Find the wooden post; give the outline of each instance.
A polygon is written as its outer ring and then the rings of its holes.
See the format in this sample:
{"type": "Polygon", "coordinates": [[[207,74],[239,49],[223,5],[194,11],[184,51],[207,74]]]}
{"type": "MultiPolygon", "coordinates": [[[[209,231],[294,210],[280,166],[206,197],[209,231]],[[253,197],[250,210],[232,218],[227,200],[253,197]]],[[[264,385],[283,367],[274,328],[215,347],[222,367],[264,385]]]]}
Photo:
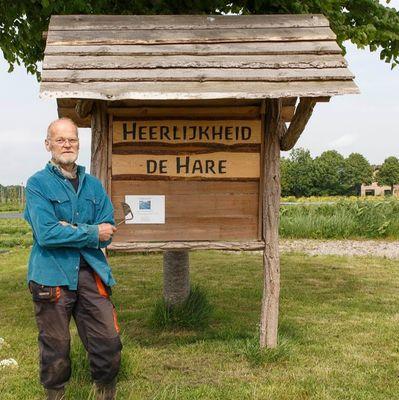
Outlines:
{"type": "Polygon", "coordinates": [[[280,202],[280,142],[279,133],[280,129],[281,103],[281,99],[268,99],[266,102],[264,158],[263,163],[263,181],[260,188],[263,192],[263,237],[265,244],[263,256],[264,278],[260,325],[260,347],[276,348],[277,344],[277,339],[279,304],[280,278],[280,268],[278,242],[279,212],[280,202]]]}
{"type": "Polygon", "coordinates": [[[91,149],[91,162],[90,173],[95,176],[100,180],[107,192],[108,192],[108,136],[109,128],[107,110],[107,106],[105,101],[95,101],[93,105],[91,116],[91,130],[92,134],[91,149]]]}
{"type": "Polygon", "coordinates": [[[164,283],[163,293],[165,302],[170,306],[180,304],[186,300],[190,293],[189,270],[189,252],[184,250],[182,251],[165,251],[163,257],[164,283]]]}

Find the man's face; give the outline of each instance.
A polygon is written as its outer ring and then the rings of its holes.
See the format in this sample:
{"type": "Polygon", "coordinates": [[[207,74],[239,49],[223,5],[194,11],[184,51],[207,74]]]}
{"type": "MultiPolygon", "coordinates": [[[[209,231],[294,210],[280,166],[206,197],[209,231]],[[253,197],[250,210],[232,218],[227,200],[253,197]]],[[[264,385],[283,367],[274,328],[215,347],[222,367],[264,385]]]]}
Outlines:
{"type": "Polygon", "coordinates": [[[76,127],[70,121],[58,121],[53,127],[51,137],[45,140],[45,144],[47,151],[51,152],[52,158],[56,163],[66,165],[73,164],[77,160],[79,151],[79,141],[76,127]]]}

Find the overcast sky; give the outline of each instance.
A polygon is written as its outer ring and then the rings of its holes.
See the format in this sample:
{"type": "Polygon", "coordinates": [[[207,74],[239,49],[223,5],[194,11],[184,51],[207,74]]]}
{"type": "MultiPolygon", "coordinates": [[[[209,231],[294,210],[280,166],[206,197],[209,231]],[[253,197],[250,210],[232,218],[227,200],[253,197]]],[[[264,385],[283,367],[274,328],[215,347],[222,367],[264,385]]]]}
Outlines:
{"type": "MultiPolygon", "coordinates": [[[[360,152],[373,164],[382,163],[386,157],[393,155],[399,158],[399,126],[398,122],[399,112],[399,66],[392,71],[389,65],[379,60],[379,54],[357,49],[352,45],[348,45],[348,52],[346,56],[350,70],[357,76],[355,80],[361,91],[360,95],[334,96],[329,103],[318,103],[308,124],[296,146],[309,149],[314,157],[326,150],[334,149],[346,156],[353,152],[360,152]]],[[[39,85],[34,77],[27,74],[23,68],[17,68],[11,73],[7,73],[8,66],[0,54],[0,184],[5,185],[26,183],[28,177],[43,167],[49,157],[44,147],[45,130],[50,121],[57,117],[55,100],[39,100],[39,85]]],[[[81,147],[79,163],[88,167],[90,150],[90,134],[88,129],[80,129],[81,147]]],[[[389,4],[399,9],[399,0],[394,0],[389,4]]]]}

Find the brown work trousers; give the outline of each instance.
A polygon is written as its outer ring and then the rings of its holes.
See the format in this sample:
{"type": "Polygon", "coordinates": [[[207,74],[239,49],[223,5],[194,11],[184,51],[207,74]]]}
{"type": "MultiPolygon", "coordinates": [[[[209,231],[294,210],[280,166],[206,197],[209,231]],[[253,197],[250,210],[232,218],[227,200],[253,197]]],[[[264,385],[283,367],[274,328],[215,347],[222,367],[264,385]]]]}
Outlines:
{"type": "Polygon", "coordinates": [[[79,274],[78,290],[70,290],[64,286],[56,287],[42,286],[30,280],[29,287],[33,297],[36,320],[39,332],[38,339],[40,356],[40,380],[45,389],[59,389],[64,387],[70,378],[71,372],[70,347],[70,335],[69,326],[72,315],[75,320],[79,335],[88,354],[91,374],[93,381],[100,384],[107,384],[112,382],[116,379],[120,366],[122,344],[121,344],[115,309],[110,299],[111,289],[103,284],[100,278],[89,266],[80,269],[79,274]]]}

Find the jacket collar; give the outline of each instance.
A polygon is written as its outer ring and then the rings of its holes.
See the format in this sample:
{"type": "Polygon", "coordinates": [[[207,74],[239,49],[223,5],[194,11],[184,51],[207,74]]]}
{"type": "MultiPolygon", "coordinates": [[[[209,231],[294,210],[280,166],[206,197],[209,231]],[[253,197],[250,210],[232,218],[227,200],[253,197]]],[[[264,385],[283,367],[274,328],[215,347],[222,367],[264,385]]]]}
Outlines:
{"type": "MultiPolygon", "coordinates": [[[[63,179],[65,179],[65,178],[58,167],[49,161],[46,165],[46,169],[50,172],[54,173],[58,176],[63,179]]],[[[80,179],[79,179],[81,182],[81,178],[85,175],[85,167],[81,165],[77,165],[77,175],[78,175],[80,179]]]]}

